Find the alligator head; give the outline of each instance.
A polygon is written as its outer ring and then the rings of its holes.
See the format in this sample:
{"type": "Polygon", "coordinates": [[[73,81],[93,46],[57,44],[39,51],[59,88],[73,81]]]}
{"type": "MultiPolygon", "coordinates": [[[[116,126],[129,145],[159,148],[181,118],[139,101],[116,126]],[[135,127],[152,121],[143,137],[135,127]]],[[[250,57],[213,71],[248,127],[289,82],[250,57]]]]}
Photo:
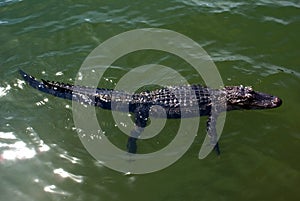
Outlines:
{"type": "Polygon", "coordinates": [[[282,104],[282,100],[278,97],[267,94],[253,90],[252,87],[245,87],[241,85],[242,86],[226,86],[225,88],[227,100],[227,110],[244,109],[269,109],[278,107],[282,104]]]}

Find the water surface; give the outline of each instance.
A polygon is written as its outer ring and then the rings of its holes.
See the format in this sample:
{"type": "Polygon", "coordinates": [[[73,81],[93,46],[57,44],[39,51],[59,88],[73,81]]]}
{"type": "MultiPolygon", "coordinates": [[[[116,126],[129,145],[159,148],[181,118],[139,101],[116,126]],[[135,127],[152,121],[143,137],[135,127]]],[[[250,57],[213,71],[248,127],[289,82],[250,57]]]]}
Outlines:
{"type": "MultiPolygon", "coordinates": [[[[198,0],[188,1],[113,1],[109,2],[87,1],[83,2],[73,1],[1,0],[0,5],[0,109],[0,142],[1,200],[165,200],[299,200],[299,195],[297,191],[300,184],[300,175],[299,150],[300,144],[299,107],[300,61],[299,57],[300,5],[299,1],[204,1],[198,0]],[[188,152],[173,165],[161,171],[145,175],[125,175],[107,168],[92,158],[81,143],[75,129],[72,117],[71,102],[46,95],[32,89],[23,82],[17,72],[19,68],[41,78],[72,83],[84,59],[94,48],[107,39],[120,33],[134,29],[151,27],[169,29],[186,35],[201,45],[213,59],[220,72],[225,85],[251,85],[257,90],[277,95],[283,99],[283,106],[277,109],[265,111],[236,111],[228,113],[223,133],[220,141],[222,152],[220,159],[213,153],[203,160],[197,158],[205,131],[205,117],[201,119],[198,135],[188,152]]],[[[201,80],[185,62],[169,55],[151,51],[124,56],[116,62],[111,74],[102,83],[104,87],[113,87],[120,77],[134,67],[150,63],[156,63],[173,67],[184,75],[189,82],[195,83],[201,80]]],[[[156,143],[167,144],[171,139],[174,131],[170,128],[153,140],[143,144],[141,151],[147,152],[159,147],[156,143]]],[[[108,121],[105,126],[114,133],[110,139],[121,146],[127,138],[108,121]]]]}

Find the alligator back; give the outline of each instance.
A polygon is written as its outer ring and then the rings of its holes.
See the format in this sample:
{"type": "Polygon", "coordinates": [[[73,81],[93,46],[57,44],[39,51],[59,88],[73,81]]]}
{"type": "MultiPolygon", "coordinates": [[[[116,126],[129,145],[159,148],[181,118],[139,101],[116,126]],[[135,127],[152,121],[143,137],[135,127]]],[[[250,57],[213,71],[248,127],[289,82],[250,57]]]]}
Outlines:
{"type": "Polygon", "coordinates": [[[207,88],[200,85],[171,86],[151,91],[145,91],[138,93],[131,94],[123,91],[117,91],[110,89],[85,87],[57,82],[43,80],[39,81],[34,77],[29,75],[20,69],[20,73],[25,81],[31,86],[41,91],[55,96],[61,98],[75,101],[87,105],[97,106],[104,109],[134,112],[139,106],[148,107],[153,117],[160,117],[162,113],[159,111],[159,107],[151,107],[154,106],[159,106],[165,110],[168,118],[173,118],[190,117],[208,115],[210,112],[211,106],[210,94],[212,91],[207,88]]]}

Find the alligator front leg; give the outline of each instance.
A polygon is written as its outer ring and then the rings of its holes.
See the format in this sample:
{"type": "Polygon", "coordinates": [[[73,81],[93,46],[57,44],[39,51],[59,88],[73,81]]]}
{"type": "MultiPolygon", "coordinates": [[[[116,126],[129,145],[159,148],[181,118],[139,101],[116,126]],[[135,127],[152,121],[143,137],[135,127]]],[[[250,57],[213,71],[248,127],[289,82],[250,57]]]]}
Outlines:
{"type": "Polygon", "coordinates": [[[149,116],[149,107],[147,106],[143,106],[143,105],[137,107],[134,113],[135,125],[136,126],[134,130],[131,131],[131,135],[128,139],[127,144],[127,151],[130,153],[136,153],[137,151],[137,146],[136,142],[139,136],[140,136],[147,124],[147,123],[149,116]]]}
{"type": "Polygon", "coordinates": [[[217,115],[210,114],[207,120],[207,134],[210,140],[210,145],[213,146],[214,146],[214,150],[216,151],[217,155],[220,155],[220,150],[218,140],[217,130],[216,129],[217,115]]]}

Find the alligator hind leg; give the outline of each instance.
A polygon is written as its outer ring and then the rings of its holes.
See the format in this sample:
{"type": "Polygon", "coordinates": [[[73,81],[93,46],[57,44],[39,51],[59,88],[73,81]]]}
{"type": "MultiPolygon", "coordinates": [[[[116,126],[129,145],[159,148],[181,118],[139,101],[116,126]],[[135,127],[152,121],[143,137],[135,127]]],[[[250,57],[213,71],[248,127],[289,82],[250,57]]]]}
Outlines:
{"type": "Polygon", "coordinates": [[[217,132],[216,127],[217,115],[212,115],[213,114],[209,115],[209,116],[207,120],[207,135],[209,136],[210,142],[211,145],[214,146],[214,150],[216,151],[217,155],[220,155],[220,150],[218,140],[217,132]]]}
{"type": "Polygon", "coordinates": [[[137,151],[137,146],[136,142],[139,136],[140,136],[147,124],[148,119],[149,115],[149,107],[147,106],[140,106],[138,107],[137,107],[134,113],[135,125],[136,126],[134,130],[131,131],[131,135],[128,139],[127,144],[127,151],[130,153],[136,153],[137,151]]]}

